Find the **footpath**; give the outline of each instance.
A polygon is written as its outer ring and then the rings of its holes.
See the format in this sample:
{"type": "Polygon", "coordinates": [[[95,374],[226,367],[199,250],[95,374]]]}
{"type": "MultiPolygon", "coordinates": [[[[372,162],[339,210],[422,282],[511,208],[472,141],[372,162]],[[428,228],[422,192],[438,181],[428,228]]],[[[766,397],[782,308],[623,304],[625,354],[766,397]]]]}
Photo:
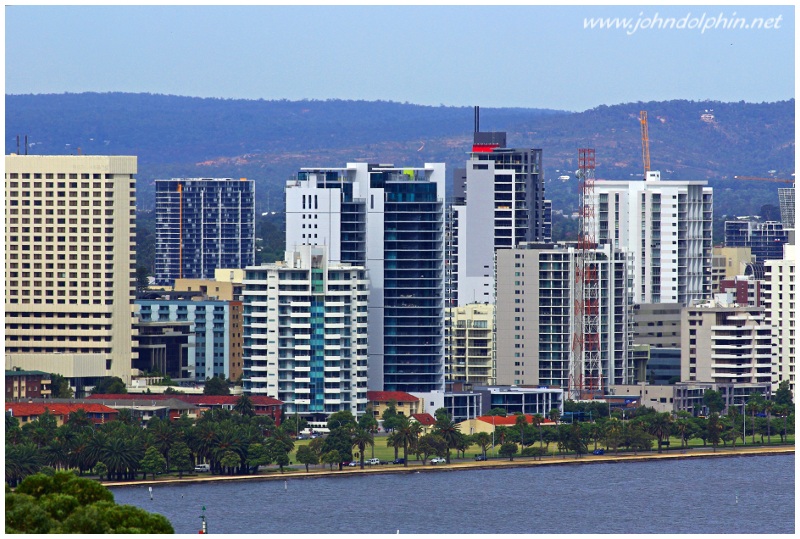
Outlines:
{"type": "Polygon", "coordinates": [[[187,476],[181,479],[174,477],[156,479],[115,482],[101,482],[108,487],[172,485],[225,481],[268,481],[328,477],[351,476],[362,474],[411,473],[424,472],[444,472],[458,470],[527,467],[581,464],[615,463],[652,461],[665,459],[714,458],[795,454],[795,446],[772,446],[750,447],[745,446],[734,449],[724,448],[714,451],[711,447],[682,450],[667,450],[663,453],[651,452],[594,455],[590,454],[577,458],[573,455],[543,457],[540,461],[527,457],[522,458],[516,457],[512,462],[506,458],[492,458],[486,461],[462,461],[449,464],[425,465],[410,462],[408,467],[393,465],[365,466],[363,470],[358,467],[332,471],[328,468],[318,468],[305,472],[303,468],[285,472],[274,471],[238,476],[216,475],[204,474],[187,476]]]}

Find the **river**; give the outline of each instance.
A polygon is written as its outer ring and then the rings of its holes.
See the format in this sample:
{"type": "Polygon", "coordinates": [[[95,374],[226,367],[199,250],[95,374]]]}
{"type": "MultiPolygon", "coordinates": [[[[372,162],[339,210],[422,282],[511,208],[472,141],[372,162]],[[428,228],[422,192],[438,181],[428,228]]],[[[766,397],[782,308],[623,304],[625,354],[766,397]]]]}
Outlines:
{"type": "Polygon", "coordinates": [[[178,533],[198,533],[204,506],[209,533],[328,534],[391,534],[517,533],[662,533],[795,533],[794,455],[683,459],[655,461],[448,471],[401,474],[374,474],[306,479],[287,477],[287,481],[225,482],[154,486],[152,501],[147,486],[112,487],[117,503],[134,505],[167,516],[178,533]]]}

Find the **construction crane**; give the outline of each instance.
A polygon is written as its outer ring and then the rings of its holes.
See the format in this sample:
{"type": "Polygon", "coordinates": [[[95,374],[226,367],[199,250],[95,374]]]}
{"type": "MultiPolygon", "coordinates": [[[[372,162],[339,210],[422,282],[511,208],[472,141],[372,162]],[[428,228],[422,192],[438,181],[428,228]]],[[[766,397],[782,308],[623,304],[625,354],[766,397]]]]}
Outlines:
{"type": "Polygon", "coordinates": [[[650,170],[650,161],[649,138],[647,116],[647,111],[640,111],[641,136],[642,144],[642,156],[644,168],[644,178],[647,179],[647,175],[650,170]]]}

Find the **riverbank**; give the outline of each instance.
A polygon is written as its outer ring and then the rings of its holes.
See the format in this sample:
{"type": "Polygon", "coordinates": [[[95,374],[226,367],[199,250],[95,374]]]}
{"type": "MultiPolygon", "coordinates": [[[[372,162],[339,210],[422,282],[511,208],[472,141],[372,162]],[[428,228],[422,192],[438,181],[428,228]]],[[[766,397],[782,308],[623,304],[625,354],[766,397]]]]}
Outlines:
{"type": "Polygon", "coordinates": [[[794,446],[769,446],[765,447],[738,447],[734,450],[729,448],[717,449],[716,453],[711,447],[690,449],[685,452],[673,450],[662,453],[652,452],[644,452],[637,455],[626,453],[618,455],[611,454],[601,455],[586,455],[576,459],[574,455],[545,457],[541,461],[530,458],[516,458],[512,461],[500,458],[477,462],[473,461],[454,462],[450,464],[426,465],[419,463],[409,463],[408,468],[401,465],[384,465],[361,468],[346,468],[342,470],[319,469],[306,472],[302,469],[284,473],[275,471],[239,476],[227,476],[204,474],[200,476],[191,476],[182,478],[162,478],[154,480],[143,480],[116,482],[112,481],[101,483],[108,487],[174,485],[214,482],[249,481],[268,481],[327,477],[352,476],[361,474],[413,473],[422,472],[444,472],[456,470],[487,469],[582,464],[637,462],[670,459],[714,458],[748,456],[783,455],[796,453],[794,446]]]}

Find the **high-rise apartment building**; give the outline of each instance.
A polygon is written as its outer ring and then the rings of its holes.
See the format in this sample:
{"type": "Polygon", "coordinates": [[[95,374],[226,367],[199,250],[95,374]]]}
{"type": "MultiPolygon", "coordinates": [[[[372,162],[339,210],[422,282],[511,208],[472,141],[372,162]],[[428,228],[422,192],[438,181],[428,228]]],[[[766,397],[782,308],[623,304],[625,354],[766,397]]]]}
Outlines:
{"type": "Polygon", "coordinates": [[[444,389],[444,226],[445,164],[426,164],[421,168],[400,167],[349,162],[345,168],[304,168],[286,187],[286,249],[291,250],[301,245],[325,245],[330,262],[346,262],[367,267],[370,284],[369,313],[369,389],[391,391],[424,392],[444,389]]]}
{"type": "Polygon", "coordinates": [[[306,245],[287,252],[285,262],[246,267],[244,298],[244,392],[253,395],[265,395],[283,400],[285,414],[298,414],[307,420],[324,421],[327,416],[337,411],[349,411],[358,416],[365,412],[367,401],[368,321],[368,282],[364,267],[343,263],[328,263],[325,248],[306,245]]]}
{"type": "Polygon", "coordinates": [[[483,302],[494,303],[494,250],[517,247],[521,242],[541,242],[550,240],[552,224],[552,205],[544,197],[544,184],[541,149],[506,149],[506,132],[478,132],[476,127],[472,151],[464,169],[456,169],[454,176],[454,198],[448,210],[448,225],[447,236],[448,264],[447,271],[448,303],[450,307],[483,302]]]}
{"type": "Polygon", "coordinates": [[[788,379],[791,391],[795,394],[796,380],[796,370],[797,338],[796,331],[797,309],[796,246],[787,243],[782,260],[769,260],[765,262],[766,272],[766,279],[764,285],[764,296],[766,317],[770,324],[772,331],[772,391],[777,390],[779,384],[788,379]]]}
{"type": "Polygon", "coordinates": [[[796,225],[795,216],[795,195],[796,197],[795,186],[788,188],[778,188],[779,206],[782,224],[785,229],[794,229],[796,225]]]}
{"type": "Polygon", "coordinates": [[[216,268],[243,268],[255,263],[255,182],[244,178],[238,180],[227,178],[187,178],[155,181],[156,214],[156,241],[155,282],[159,285],[172,285],[176,278],[214,278],[216,268]]]}
{"type": "Polygon", "coordinates": [[[781,259],[783,255],[783,246],[788,242],[789,234],[781,222],[773,221],[764,222],[746,219],[731,221],[725,221],[725,247],[749,247],[757,263],[762,264],[767,260],[781,259]]]}
{"type": "Polygon", "coordinates": [[[39,370],[66,376],[80,395],[85,385],[94,385],[100,377],[117,376],[127,383],[131,377],[131,364],[136,337],[132,304],[135,290],[135,215],[137,158],[133,156],[68,156],[8,155],[5,159],[5,243],[6,294],[5,299],[5,369],[39,370]]]}
{"type": "Polygon", "coordinates": [[[682,312],[681,343],[681,380],[691,382],[744,383],[770,383],[772,379],[771,368],[771,327],[765,319],[764,308],[736,304],[730,294],[720,294],[708,302],[686,307],[682,312]]]}
{"type": "MultiPolygon", "coordinates": [[[[569,388],[570,360],[574,343],[573,334],[576,299],[575,280],[577,253],[573,244],[523,244],[518,248],[497,250],[497,291],[495,337],[497,383],[503,385],[543,385],[569,388]]],[[[601,388],[629,382],[633,375],[633,366],[629,359],[633,332],[628,287],[627,259],[625,253],[606,244],[596,248],[594,265],[597,275],[599,293],[597,306],[600,373],[585,373],[599,380],[601,388]]]]}
{"type": "Polygon", "coordinates": [[[493,350],[494,304],[479,303],[447,308],[447,382],[462,382],[478,385],[493,385],[495,380],[493,350]]]}
{"type": "Polygon", "coordinates": [[[659,172],[649,172],[646,181],[612,181],[598,180],[594,182],[594,193],[591,199],[595,214],[593,235],[599,243],[609,243],[616,248],[629,250],[632,257],[634,303],[676,303],[684,305],[710,297],[712,265],[712,189],[706,186],[706,181],[661,181],[659,172]]]}

